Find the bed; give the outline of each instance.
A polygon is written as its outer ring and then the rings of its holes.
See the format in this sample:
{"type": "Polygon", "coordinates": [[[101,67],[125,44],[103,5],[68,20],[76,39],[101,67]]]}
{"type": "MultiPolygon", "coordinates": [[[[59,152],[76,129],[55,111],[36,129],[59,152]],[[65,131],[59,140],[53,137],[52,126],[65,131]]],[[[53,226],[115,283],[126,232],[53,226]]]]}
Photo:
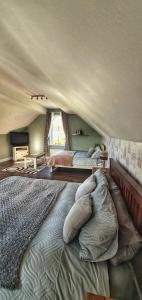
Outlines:
{"type": "Polygon", "coordinates": [[[90,157],[88,157],[88,152],[86,151],[61,151],[61,152],[48,158],[48,165],[49,165],[56,168],[57,167],[61,167],[66,168],[64,167],[70,168],[89,169],[91,169],[98,166],[101,167],[105,166],[104,165],[102,161],[102,160],[99,159],[99,157],[94,158],[90,157]]]}
{"type": "MultiPolygon", "coordinates": [[[[84,263],[80,264],[78,253],[79,245],[77,239],[70,245],[66,245],[63,241],[63,226],[65,218],[67,214],[74,202],[75,193],[79,185],[78,183],[67,183],[66,186],[60,194],[55,205],[41,227],[39,231],[28,247],[21,265],[20,286],[16,289],[0,288],[0,300],[13,300],[17,299],[22,300],[33,300],[37,299],[50,300],[62,300],[66,299],[83,300],[87,291],[91,291],[103,295],[109,295],[109,289],[107,265],[106,262],[98,264],[84,263]]],[[[37,179],[30,179],[22,177],[13,177],[11,184],[15,185],[16,180],[19,186],[20,181],[25,182],[28,188],[32,183],[34,181],[37,187],[39,181],[41,182],[42,190],[44,189],[42,180],[37,179]]],[[[58,184],[58,181],[53,181],[43,180],[48,184],[58,184]]],[[[9,179],[3,179],[7,181],[9,179]]]]}
{"type": "MultiPolygon", "coordinates": [[[[118,299],[138,300],[142,299],[141,289],[142,285],[142,250],[137,254],[133,260],[122,264],[117,267],[113,267],[108,261],[95,263],[79,261],[78,254],[79,247],[78,238],[68,245],[64,244],[62,236],[63,225],[65,218],[73,204],[76,191],[79,185],[78,183],[72,183],[68,182],[60,194],[55,205],[46,219],[38,232],[29,245],[26,251],[22,262],[20,274],[20,286],[16,289],[0,288],[0,299],[5,300],[42,299],[44,300],[49,299],[62,300],[66,299],[71,300],[84,300],[87,292],[108,296],[116,297],[118,299]]],[[[117,183],[120,186],[129,210],[133,218],[136,227],[142,235],[142,187],[115,161],[111,159],[110,169],[110,173],[117,183]]],[[[46,183],[50,185],[51,181],[46,180],[46,183]]],[[[54,184],[59,184],[56,180],[54,184]]],[[[26,178],[20,179],[27,180],[26,178]]]]}

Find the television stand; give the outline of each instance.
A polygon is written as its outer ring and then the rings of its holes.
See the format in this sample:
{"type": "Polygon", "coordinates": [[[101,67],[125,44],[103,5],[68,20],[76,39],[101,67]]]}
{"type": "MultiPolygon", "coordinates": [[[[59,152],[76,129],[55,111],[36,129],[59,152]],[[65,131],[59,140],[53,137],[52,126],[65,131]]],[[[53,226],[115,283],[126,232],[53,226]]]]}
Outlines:
{"type": "Polygon", "coordinates": [[[14,146],[16,147],[12,147],[13,153],[13,160],[15,161],[20,160],[24,160],[24,157],[29,154],[29,146],[14,146]]]}

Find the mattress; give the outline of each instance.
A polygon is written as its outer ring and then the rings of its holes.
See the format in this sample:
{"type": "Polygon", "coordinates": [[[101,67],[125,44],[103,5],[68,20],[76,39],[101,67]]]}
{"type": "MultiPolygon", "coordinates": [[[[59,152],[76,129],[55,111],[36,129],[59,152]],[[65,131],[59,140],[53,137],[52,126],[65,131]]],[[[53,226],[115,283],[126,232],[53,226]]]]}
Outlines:
{"type": "Polygon", "coordinates": [[[46,219],[35,237],[30,244],[24,256],[21,268],[21,285],[18,289],[12,290],[4,289],[0,289],[0,300],[41,300],[52,300],[84,300],[87,292],[89,292],[109,296],[109,281],[107,264],[106,262],[98,263],[94,263],[84,262],[79,260],[79,248],[78,239],[74,240],[71,244],[67,245],[64,244],[62,236],[64,220],[74,202],[75,194],[79,184],[77,183],[67,183],[66,187],[60,194],[54,207],[46,219]]]}

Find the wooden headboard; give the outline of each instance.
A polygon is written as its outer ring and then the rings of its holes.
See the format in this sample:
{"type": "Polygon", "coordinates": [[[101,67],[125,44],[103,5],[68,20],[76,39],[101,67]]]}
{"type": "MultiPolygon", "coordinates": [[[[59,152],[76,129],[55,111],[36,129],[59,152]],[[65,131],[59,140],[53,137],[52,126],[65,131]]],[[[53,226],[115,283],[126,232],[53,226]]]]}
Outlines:
{"type": "Polygon", "coordinates": [[[120,187],[124,200],[131,215],[134,223],[139,232],[142,234],[142,186],[138,183],[136,182],[134,178],[129,175],[125,169],[116,161],[112,159],[110,159],[110,174],[118,185],[120,187]]]}

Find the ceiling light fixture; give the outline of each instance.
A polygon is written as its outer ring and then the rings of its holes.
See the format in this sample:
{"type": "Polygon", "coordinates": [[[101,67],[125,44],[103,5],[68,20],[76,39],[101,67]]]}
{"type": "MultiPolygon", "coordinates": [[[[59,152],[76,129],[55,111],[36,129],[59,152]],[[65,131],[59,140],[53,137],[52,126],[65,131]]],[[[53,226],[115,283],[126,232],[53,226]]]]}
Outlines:
{"type": "Polygon", "coordinates": [[[31,95],[31,100],[48,100],[48,97],[44,96],[46,95],[39,94],[35,94],[37,95],[31,95]]]}

